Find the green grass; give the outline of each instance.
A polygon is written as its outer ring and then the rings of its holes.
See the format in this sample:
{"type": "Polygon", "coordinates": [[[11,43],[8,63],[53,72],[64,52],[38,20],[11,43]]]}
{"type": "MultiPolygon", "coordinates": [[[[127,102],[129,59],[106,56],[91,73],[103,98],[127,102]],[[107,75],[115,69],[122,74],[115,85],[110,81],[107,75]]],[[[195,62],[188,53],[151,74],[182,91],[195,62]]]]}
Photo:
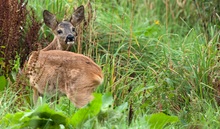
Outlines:
{"type": "MultiPolygon", "coordinates": [[[[215,78],[219,78],[218,72],[220,67],[218,60],[219,56],[217,45],[220,40],[219,27],[219,22],[215,23],[207,22],[207,28],[204,30],[201,20],[198,24],[194,23],[201,18],[195,12],[195,8],[191,0],[186,3],[185,11],[180,6],[175,6],[175,1],[171,1],[166,8],[164,3],[159,0],[152,2],[147,2],[143,0],[119,1],[96,0],[91,2],[94,10],[95,20],[91,22],[89,28],[84,34],[84,39],[79,45],[74,47],[73,51],[82,53],[94,59],[94,61],[102,67],[104,75],[104,82],[96,91],[98,94],[97,100],[101,95],[102,100],[93,103],[82,109],[76,109],[64,96],[59,104],[53,104],[49,103],[48,112],[58,113],[62,118],[63,114],[67,120],[64,124],[66,128],[71,128],[75,127],[82,128],[182,128],[220,128],[220,108],[215,100],[216,94],[216,90],[212,81],[215,78]],[[96,103],[97,113],[88,115],[86,112],[93,110],[92,104],[96,103]],[[90,116],[80,121],[80,119],[74,118],[74,115],[81,115],[90,116]],[[79,124],[73,123],[78,121],[79,124]]],[[[18,115],[20,120],[21,117],[29,122],[37,116],[30,118],[27,114],[39,112],[32,104],[31,90],[28,88],[28,95],[20,97],[25,101],[18,106],[15,101],[19,100],[12,89],[14,85],[8,81],[7,89],[1,91],[0,104],[0,117],[6,119],[18,115]],[[11,113],[8,117],[4,115],[11,113]],[[19,113],[24,114],[19,116],[19,113]]],[[[48,0],[29,0],[29,7],[32,7],[38,16],[38,20],[42,21],[42,10],[47,9],[56,14],[61,20],[67,11],[68,15],[73,11],[70,9],[88,1],[82,0],[78,2],[69,0],[56,0],[52,2],[48,0]]],[[[45,37],[51,34],[47,27],[43,27],[39,33],[45,37]]],[[[47,98],[43,98],[43,102],[38,108],[45,104],[47,98]]],[[[16,125],[17,120],[10,123],[16,125]]],[[[50,124],[44,127],[49,128],[50,124]]],[[[2,123],[0,126],[6,127],[2,123]]]]}

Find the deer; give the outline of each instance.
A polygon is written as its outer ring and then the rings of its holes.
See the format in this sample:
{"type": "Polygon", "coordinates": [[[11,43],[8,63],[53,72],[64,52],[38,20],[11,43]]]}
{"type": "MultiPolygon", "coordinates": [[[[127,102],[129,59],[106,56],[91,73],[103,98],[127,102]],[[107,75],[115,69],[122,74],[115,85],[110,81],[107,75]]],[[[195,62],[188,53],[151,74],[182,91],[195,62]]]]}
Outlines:
{"type": "Polygon", "coordinates": [[[84,19],[84,7],[80,5],[74,12],[71,17],[69,21],[65,21],[59,22],[56,20],[56,16],[48,11],[43,11],[43,18],[45,23],[48,27],[52,29],[54,35],[54,39],[48,46],[41,50],[36,51],[32,51],[24,67],[29,79],[29,83],[33,90],[33,99],[34,105],[37,105],[38,100],[39,96],[45,95],[53,96],[58,94],[58,96],[62,95],[66,95],[69,100],[78,108],[80,108],[88,104],[93,98],[92,92],[103,82],[103,75],[102,70],[93,60],[86,56],[72,52],[66,51],[75,41],[77,35],[75,27],[84,19]]]}

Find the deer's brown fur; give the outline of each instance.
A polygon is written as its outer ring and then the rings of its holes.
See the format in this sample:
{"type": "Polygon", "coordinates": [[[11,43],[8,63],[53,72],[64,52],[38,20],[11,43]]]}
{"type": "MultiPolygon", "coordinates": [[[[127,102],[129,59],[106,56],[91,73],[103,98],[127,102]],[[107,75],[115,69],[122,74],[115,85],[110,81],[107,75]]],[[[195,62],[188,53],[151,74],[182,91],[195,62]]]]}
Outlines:
{"type": "Polygon", "coordinates": [[[87,104],[93,98],[92,93],[96,87],[102,83],[103,79],[101,68],[97,65],[89,58],[81,54],[77,54],[72,52],[56,50],[52,50],[48,51],[33,52],[31,55],[27,64],[29,71],[30,84],[34,89],[34,94],[33,98],[35,103],[37,102],[38,92],[42,94],[46,93],[50,95],[53,95],[57,93],[64,94],[78,107],[81,107],[87,104]]]}

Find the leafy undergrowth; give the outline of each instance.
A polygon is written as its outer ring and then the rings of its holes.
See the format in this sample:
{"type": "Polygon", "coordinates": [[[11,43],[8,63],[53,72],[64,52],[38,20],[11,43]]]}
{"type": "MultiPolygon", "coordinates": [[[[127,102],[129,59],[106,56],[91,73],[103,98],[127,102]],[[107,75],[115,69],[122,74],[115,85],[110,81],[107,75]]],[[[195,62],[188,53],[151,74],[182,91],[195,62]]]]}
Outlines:
{"type": "MultiPolygon", "coordinates": [[[[103,94],[94,93],[94,100],[86,106],[82,108],[77,110],[75,113],[67,115],[63,112],[56,111],[49,106],[49,105],[45,103],[37,107],[36,109],[19,112],[17,112],[14,114],[6,114],[0,121],[1,128],[8,128],[12,129],[23,128],[42,128],[47,129],[78,128],[95,128],[106,127],[102,124],[105,120],[117,122],[121,120],[124,113],[126,112],[128,106],[127,102],[113,109],[112,107],[113,103],[113,99],[110,93],[103,94]]],[[[144,116],[144,125],[131,125],[138,127],[142,126],[152,128],[161,129],[168,124],[179,122],[179,118],[176,116],[170,116],[163,113],[158,113],[144,116]]]]}

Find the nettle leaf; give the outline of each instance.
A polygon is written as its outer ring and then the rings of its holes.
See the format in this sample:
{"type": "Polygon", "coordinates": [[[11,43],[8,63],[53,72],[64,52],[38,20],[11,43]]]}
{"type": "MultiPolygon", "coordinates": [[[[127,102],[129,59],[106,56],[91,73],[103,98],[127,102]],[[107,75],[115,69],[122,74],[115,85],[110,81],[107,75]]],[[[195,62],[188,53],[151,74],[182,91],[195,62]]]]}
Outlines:
{"type": "Polygon", "coordinates": [[[102,105],[101,110],[104,111],[108,110],[112,105],[114,100],[113,99],[112,94],[110,93],[105,93],[102,98],[102,105]]]}
{"type": "Polygon", "coordinates": [[[94,95],[94,99],[85,107],[80,109],[74,114],[73,115],[70,120],[70,124],[74,126],[75,127],[79,126],[80,125],[84,122],[90,118],[94,117],[95,116],[100,112],[102,104],[102,95],[97,93],[94,93],[96,94],[92,94],[94,95]]]}
{"type": "Polygon", "coordinates": [[[105,121],[103,120],[110,121],[116,121],[122,117],[123,113],[127,108],[128,107],[128,103],[126,102],[122,104],[119,106],[115,107],[115,109],[113,109],[112,105],[114,101],[114,100],[111,93],[107,93],[103,95],[102,100],[103,104],[102,105],[101,111],[98,115],[98,119],[101,121],[105,121]]]}
{"type": "Polygon", "coordinates": [[[128,107],[128,103],[126,102],[124,103],[119,106],[115,108],[116,111],[121,112],[125,111],[128,107]]]}
{"type": "Polygon", "coordinates": [[[46,104],[43,105],[38,107],[38,108],[31,112],[30,111],[22,112],[18,112],[14,114],[8,114],[5,116],[3,118],[0,122],[0,125],[3,125],[3,127],[9,127],[13,129],[22,128],[48,128],[59,129],[61,124],[62,125],[65,127],[67,124],[67,118],[62,113],[54,111],[55,110],[50,109],[48,105],[46,104]]]}
{"type": "Polygon", "coordinates": [[[25,113],[23,112],[18,112],[14,114],[7,114],[0,120],[0,124],[2,128],[4,128],[11,127],[9,128],[14,129],[21,128],[23,123],[26,121],[29,121],[29,118],[20,119],[24,116],[25,113]]]}
{"type": "Polygon", "coordinates": [[[31,127],[36,128],[43,128],[48,127],[53,128],[51,127],[55,128],[59,128],[60,124],[65,126],[67,122],[67,118],[66,117],[63,113],[54,111],[55,110],[50,109],[48,105],[46,104],[43,105],[38,107],[33,113],[28,116],[29,117],[32,119],[28,122],[30,123],[25,123],[27,124],[31,127]]]}
{"type": "MultiPolygon", "coordinates": [[[[102,98],[102,104],[101,111],[103,112],[107,111],[111,109],[113,109],[113,107],[111,107],[114,101],[114,100],[111,93],[105,93],[102,98]]],[[[122,104],[121,105],[116,107],[114,110],[116,112],[122,112],[127,109],[128,105],[128,103],[126,102],[122,104]]]]}
{"type": "Polygon", "coordinates": [[[3,91],[6,86],[7,82],[7,78],[6,80],[5,76],[0,76],[0,91],[3,91]]]}
{"type": "Polygon", "coordinates": [[[146,118],[146,120],[150,126],[150,128],[161,129],[166,125],[169,123],[175,123],[179,121],[179,118],[176,116],[169,116],[163,113],[157,113],[155,114],[154,114],[146,116],[145,120],[146,118]]]}

